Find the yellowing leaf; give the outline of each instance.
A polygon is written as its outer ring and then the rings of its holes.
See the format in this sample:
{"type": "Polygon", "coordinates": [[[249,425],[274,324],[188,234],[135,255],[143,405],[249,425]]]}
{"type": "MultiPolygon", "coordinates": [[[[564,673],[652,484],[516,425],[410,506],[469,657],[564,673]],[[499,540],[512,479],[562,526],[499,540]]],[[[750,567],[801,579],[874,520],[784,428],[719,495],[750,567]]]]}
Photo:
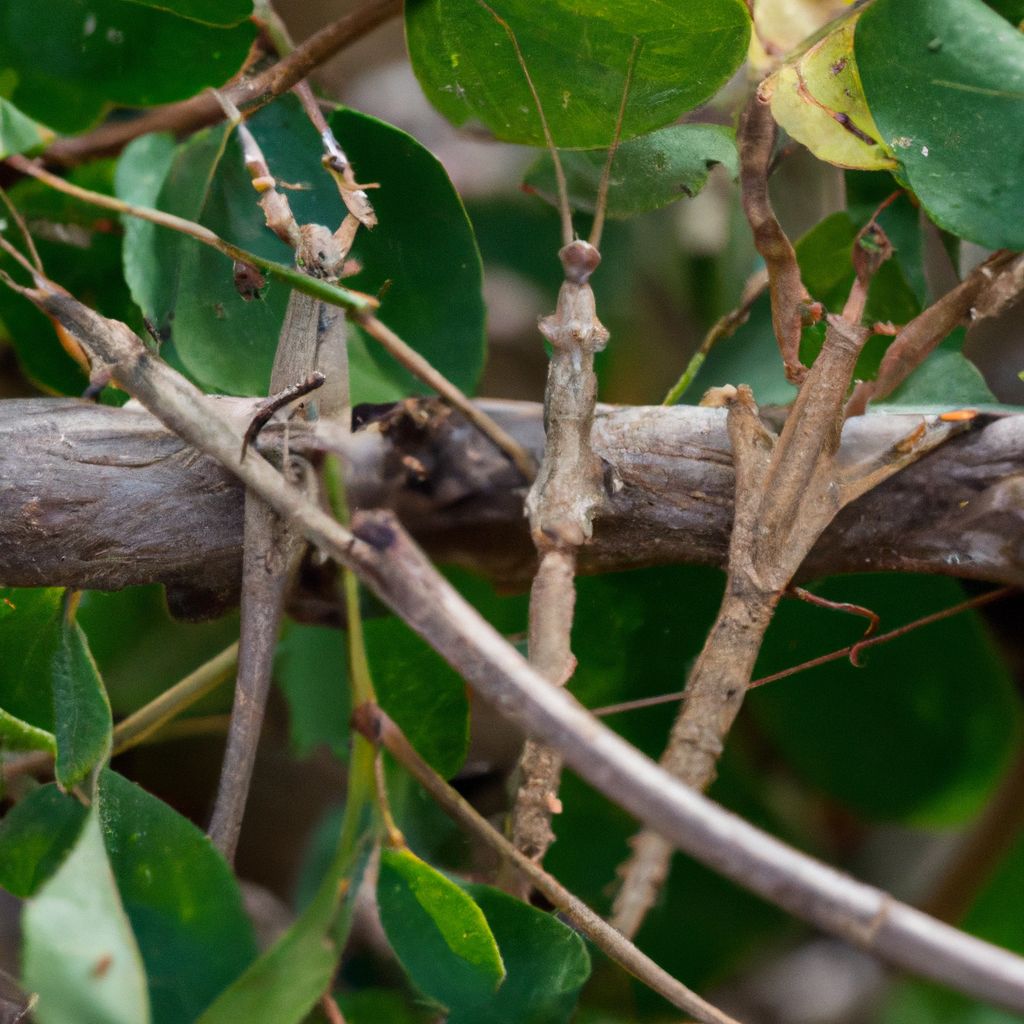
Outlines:
{"type": "Polygon", "coordinates": [[[866,103],[853,51],[853,37],[858,14],[845,19],[831,32],[791,59],[766,81],[763,89],[770,98],[773,117],[792,137],[804,145],[820,159],[841,167],[865,170],[886,170],[896,168],[897,162],[884,142],[866,103]]]}
{"type": "Polygon", "coordinates": [[[753,10],[755,30],[752,34],[747,58],[754,69],[764,73],[776,67],[781,57],[793,51],[804,41],[841,13],[852,0],[756,0],[753,10]]]}

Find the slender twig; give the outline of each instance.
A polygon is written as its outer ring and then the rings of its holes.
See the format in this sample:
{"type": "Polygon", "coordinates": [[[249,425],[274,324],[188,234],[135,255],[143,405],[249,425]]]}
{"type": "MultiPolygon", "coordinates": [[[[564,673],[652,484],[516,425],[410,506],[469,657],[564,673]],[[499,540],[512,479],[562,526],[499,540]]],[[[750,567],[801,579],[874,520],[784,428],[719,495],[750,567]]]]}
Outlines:
{"type": "Polygon", "coordinates": [[[740,177],[743,209],[751,226],[755,246],[765,262],[772,299],[772,322],[788,379],[799,384],[808,372],[800,360],[799,348],[807,294],[802,281],[794,249],[773,211],[768,190],[768,179],[776,133],[775,124],[768,101],[755,91],[741,117],[737,138],[740,158],[740,177]]]}
{"type": "MultiPolygon", "coordinates": [[[[240,79],[222,91],[238,107],[250,113],[288,91],[327,60],[400,12],[401,0],[368,0],[365,4],[341,17],[311,36],[275,65],[253,77],[240,79]]],[[[109,122],[90,132],[74,138],[59,139],[47,149],[47,160],[66,165],[73,165],[98,156],[115,153],[133,139],[150,132],[167,131],[180,135],[221,120],[223,113],[215,98],[206,92],[191,99],[148,111],[133,120],[109,122]]]]}
{"type": "Polygon", "coordinates": [[[374,592],[461,673],[475,691],[525,731],[556,748],[584,780],[646,824],[659,829],[678,847],[732,880],[821,929],[840,936],[895,965],[1020,1013],[1024,1010],[1024,958],[951,928],[797,851],[746,822],[679,782],[602,724],[562,690],[552,687],[437,571],[390,513],[360,513],[348,530],[293,487],[265,459],[239,459],[240,431],[223,409],[159,359],[123,324],[105,319],[42,279],[31,289],[7,283],[65,325],[99,364],[112,366],[127,390],[187,443],[215,459],[268,502],[291,526],[337,561],[358,573],[374,592]]]}
{"type": "Polygon", "coordinates": [[[992,255],[949,292],[923,311],[900,330],[888,347],[873,381],[862,381],[857,384],[846,407],[846,416],[862,415],[870,401],[877,401],[890,393],[957,327],[964,323],[974,323],[1000,312],[1024,290],[1024,256],[1003,250],[992,255]]]}
{"type": "Polygon", "coordinates": [[[709,1024],[737,1024],[733,1019],[707,1002],[665,971],[606,923],[603,919],[498,831],[466,800],[425,762],[411,745],[397,725],[375,704],[367,704],[357,708],[353,716],[353,725],[369,739],[385,748],[423,787],[443,811],[511,865],[585,936],[606,955],[679,1009],[709,1024]]]}
{"type": "MultiPolygon", "coordinates": [[[[966,611],[979,608],[1017,592],[1015,587],[1002,587],[959,603],[882,634],[859,641],[855,644],[844,647],[772,674],[752,680],[747,689],[759,687],[844,658],[848,658],[853,654],[894,640],[920,628],[951,617],[966,611]]],[[[676,702],[684,696],[684,690],[673,693],[661,694],[591,709],[594,715],[602,717],[676,702]]]]}

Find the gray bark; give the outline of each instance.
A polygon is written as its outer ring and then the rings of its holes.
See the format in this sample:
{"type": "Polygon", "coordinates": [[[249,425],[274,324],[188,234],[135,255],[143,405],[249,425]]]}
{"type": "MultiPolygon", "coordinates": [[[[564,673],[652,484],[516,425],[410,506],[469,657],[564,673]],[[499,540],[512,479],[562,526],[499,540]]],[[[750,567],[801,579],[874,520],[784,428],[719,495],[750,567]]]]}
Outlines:
{"type": "MultiPolygon", "coordinates": [[[[211,459],[198,454],[141,408],[112,409],[69,399],[31,399],[0,402],[0,582],[12,586],[68,586],[106,590],[155,581],[166,585],[174,611],[194,618],[213,613],[237,600],[241,565],[243,502],[241,485],[211,459]]],[[[1024,416],[981,417],[976,425],[844,509],[800,569],[801,579],[836,573],[885,570],[926,572],[1024,585],[1024,416]]],[[[271,424],[260,443],[281,445],[286,428],[291,449],[332,448],[343,453],[349,468],[352,507],[393,509],[434,558],[471,566],[506,584],[527,584],[536,564],[523,511],[525,488],[507,459],[456,414],[428,399],[398,404],[348,438],[302,424],[271,424]]],[[[688,407],[598,407],[593,446],[604,461],[607,497],[595,517],[594,538],[579,551],[581,572],[600,572],[653,564],[690,563],[724,565],[732,516],[733,469],[723,410],[688,407]]],[[[840,458],[854,463],[909,433],[920,417],[880,414],[849,421],[840,458]]],[[[538,457],[543,446],[542,408],[534,403],[485,402],[486,410],[538,457]]],[[[244,429],[255,400],[222,399],[244,429]]]]}

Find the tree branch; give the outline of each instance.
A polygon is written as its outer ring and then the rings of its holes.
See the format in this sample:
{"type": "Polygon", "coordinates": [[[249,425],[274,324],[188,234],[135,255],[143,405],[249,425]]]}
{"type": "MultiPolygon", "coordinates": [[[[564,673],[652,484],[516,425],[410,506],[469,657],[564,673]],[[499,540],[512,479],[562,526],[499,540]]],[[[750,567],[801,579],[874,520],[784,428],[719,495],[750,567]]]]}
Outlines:
{"type": "MultiPolygon", "coordinates": [[[[167,586],[171,607],[178,615],[200,619],[237,602],[241,567],[242,487],[219,464],[192,449],[134,403],[121,410],[67,398],[0,401],[0,579],[11,586],[66,586],[107,590],[156,581],[167,586]]],[[[1024,416],[981,417],[962,434],[861,497],[841,512],[812,550],[798,574],[801,580],[845,572],[897,571],[937,573],[1009,584],[1024,585],[1024,416]]],[[[349,438],[319,437],[307,424],[290,424],[289,445],[299,452],[326,445],[343,457],[352,508],[390,507],[436,558],[469,566],[506,586],[526,586],[536,561],[524,520],[522,481],[506,457],[456,414],[429,398],[397,405],[349,438]]],[[[583,572],[605,572],[656,564],[694,563],[724,566],[732,517],[733,469],[724,410],[693,407],[598,407],[592,442],[617,484],[605,497],[591,542],[580,551],[583,572]]],[[[921,416],[876,414],[846,421],[838,459],[849,464],[887,448],[922,422],[921,416]]],[[[526,448],[539,455],[544,440],[539,404],[494,401],[479,404],[526,448]]],[[[244,432],[258,400],[208,398],[244,432]]],[[[272,422],[260,435],[262,448],[270,454],[283,447],[284,426],[272,422]]]]}
{"type": "Polygon", "coordinates": [[[678,1008],[709,1024],[738,1024],[733,1019],[707,1002],[665,971],[562,885],[533,859],[522,852],[489,823],[477,810],[427,764],[413,748],[396,724],[377,705],[364,705],[355,711],[352,724],[372,741],[381,745],[419,782],[444,812],[516,869],[531,886],[541,893],[583,934],[611,959],[678,1008]]]}
{"type": "Polygon", "coordinates": [[[715,870],[814,925],[841,936],[897,965],[1014,1011],[1024,1011],[1024,958],[955,930],[792,849],[681,784],[595,719],[563,690],[552,687],[446,582],[390,513],[359,513],[347,530],[295,489],[264,459],[240,459],[241,432],[224,411],[146,349],[126,325],[106,320],[41,280],[36,289],[18,289],[64,326],[86,348],[95,366],[108,369],[135,396],[187,442],[221,462],[313,544],[360,575],[376,594],[449,661],[480,695],[528,733],[556,748],[581,777],[642,821],[715,870]]]}

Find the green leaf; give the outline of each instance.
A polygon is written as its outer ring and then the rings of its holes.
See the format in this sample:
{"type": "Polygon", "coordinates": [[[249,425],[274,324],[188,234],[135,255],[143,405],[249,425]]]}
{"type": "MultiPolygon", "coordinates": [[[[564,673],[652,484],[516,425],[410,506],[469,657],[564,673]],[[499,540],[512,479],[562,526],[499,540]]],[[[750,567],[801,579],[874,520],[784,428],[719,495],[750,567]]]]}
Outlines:
{"type": "Polygon", "coordinates": [[[59,641],[53,657],[53,691],[55,734],[57,747],[55,769],[57,782],[67,790],[78,784],[109,756],[112,740],[112,713],[103,683],[91,654],[85,634],[80,625],[64,616],[62,620],[59,641]]]}
{"type": "MultiPolygon", "coordinates": [[[[800,776],[870,819],[944,825],[965,821],[982,807],[1002,771],[1014,740],[1017,709],[1007,673],[975,613],[965,613],[864,652],[865,669],[856,669],[843,658],[751,692],[748,706],[763,730],[800,776]]],[[[812,589],[831,600],[857,603],[881,615],[881,632],[963,600],[963,590],[952,580],[917,575],[880,575],[838,578],[812,589]]],[[[864,630],[863,619],[793,601],[781,604],[757,663],[757,677],[780,670],[857,641],[864,630]]]]}
{"type": "MultiPolygon", "coordinates": [[[[123,280],[121,269],[121,240],[110,214],[82,201],[61,194],[38,181],[24,179],[11,188],[11,198],[33,229],[37,248],[50,277],[76,296],[80,301],[104,315],[141,329],[141,320],[123,280]]],[[[25,299],[5,288],[0,290],[0,333],[10,337],[25,374],[45,391],[78,396],[89,384],[83,369],[68,355],[58,339],[52,322],[25,299]]],[[[68,176],[71,183],[106,194],[112,193],[114,162],[102,159],[74,169],[68,176]]],[[[22,280],[24,272],[4,255],[0,262],[22,280]]]]}
{"type": "Polygon", "coordinates": [[[319,745],[326,745],[338,758],[344,758],[348,752],[350,700],[348,681],[348,665],[344,636],[339,630],[323,627],[289,624],[277,648],[274,677],[288,702],[291,745],[298,757],[308,757],[319,745]]]}
{"type": "Polygon", "coordinates": [[[773,117],[788,134],[807,147],[820,159],[842,167],[871,170],[895,168],[896,163],[880,134],[865,100],[853,48],[854,32],[859,14],[855,13],[838,21],[836,27],[788,60],[768,80],[763,90],[770,95],[773,117]]]}
{"type": "Polygon", "coordinates": [[[41,885],[53,875],[77,841],[88,811],[77,799],[60,791],[56,784],[50,782],[31,792],[12,807],[0,822],[0,886],[19,898],[26,899],[34,895],[41,885]]]}
{"type": "Polygon", "coordinates": [[[507,976],[495,995],[485,1003],[452,1007],[447,1024],[565,1024],[573,1014],[580,989],[590,975],[590,957],[580,936],[554,917],[489,886],[473,885],[466,888],[483,912],[500,949],[507,976]]]}
{"type": "Polygon", "coordinates": [[[901,405],[920,406],[924,405],[967,406],[994,404],[998,401],[979,370],[963,353],[966,330],[958,328],[930,354],[902,385],[884,399],[885,405],[901,405]]]}
{"type": "Polygon", "coordinates": [[[110,770],[101,777],[100,813],[105,843],[123,904],[135,934],[147,972],[154,1024],[172,1024],[193,1019],[257,957],[252,925],[244,911],[238,885],[232,871],[204,833],[162,801],[110,770]]]}
{"type": "Polygon", "coordinates": [[[855,36],[856,55],[869,105],[883,137],[902,164],[902,172],[933,220],[947,230],[988,247],[1024,248],[1024,224],[1018,214],[1024,205],[1024,180],[1017,172],[1024,160],[1024,36],[980,0],[878,0],[862,12],[855,36]]]}
{"type": "Polygon", "coordinates": [[[253,13],[253,0],[128,0],[128,2],[138,3],[144,6],[167,12],[208,25],[230,27],[250,17],[253,13]]]}
{"type": "Polygon", "coordinates": [[[461,1008],[485,1005],[493,999],[506,974],[498,947],[482,911],[466,892],[407,850],[382,850],[377,891],[377,898],[381,921],[393,950],[415,985],[431,998],[447,1008],[461,1008]]]}
{"type": "Polygon", "coordinates": [[[372,778],[374,750],[357,738],[354,756],[350,762],[349,801],[358,800],[356,815],[347,815],[334,857],[314,897],[289,930],[205,1011],[195,1024],[236,1024],[240,1021],[299,1024],[330,986],[347,939],[359,887],[372,846],[366,792],[356,793],[365,783],[365,776],[372,778]]]}
{"type": "MultiPolygon", "coordinates": [[[[370,193],[380,224],[373,232],[359,231],[353,252],[363,269],[344,284],[374,295],[388,284],[379,316],[444,374],[466,391],[473,390],[484,360],[484,322],[479,255],[465,211],[440,163],[408,135],[375,119],[350,111],[337,111],[330,120],[362,180],[382,183],[370,193]]],[[[261,299],[245,303],[234,288],[230,264],[218,253],[187,238],[171,239],[161,230],[125,239],[125,264],[135,268],[131,279],[133,294],[150,317],[172,335],[163,353],[207,389],[247,394],[265,393],[290,290],[273,281],[261,299]]],[[[225,141],[223,128],[199,134],[178,148],[160,191],[159,208],[201,222],[226,239],[261,256],[291,265],[294,254],[266,228],[235,138],[225,141]]],[[[346,214],[335,187],[321,166],[319,140],[291,97],[267,106],[248,122],[278,180],[308,184],[308,189],[286,193],[299,222],[338,226],[346,214]]],[[[355,401],[390,401],[425,388],[353,326],[349,344],[352,392],[355,401]]],[[[127,199],[147,165],[147,153],[130,151],[118,192],[127,199]]]]}
{"type": "Polygon", "coordinates": [[[97,120],[108,105],[149,106],[186,98],[210,86],[220,86],[240,69],[256,33],[251,25],[219,29],[125,0],[52,0],[43,8],[33,0],[7,0],[0,8],[0,67],[11,68],[17,82],[9,97],[26,114],[65,133],[79,132],[97,120]]]}
{"type": "MultiPolygon", "coordinates": [[[[640,42],[621,136],[626,140],[667,125],[717,92],[745,58],[751,26],[746,5],[738,0],[704,0],[698,5],[651,4],[640,0],[556,0],[545,5],[542,19],[531,0],[497,0],[491,5],[515,33],[558,148],[605,148],[611,143],[635,40],[640,42]]],[[[478,0],[413,0],[406,4],[406,34],[412,66],[429,100],[456,126],[477,119],[502,140],[539,146],[546,144],[533,98],[507,33],[478,0]]]]}
{"type": "MultiPolygon", "coordinates": [[[[714,164],[723,164],[734,178],[739,171],[734,131],[722,126],[703,124],[674,125],[624,143],[617,150],[609,182],[607,216],[623,218],[662,207],[685,197],[692,197],[701,191],[714,164]]],[[[567,181],[570,201],[574,208],[593,212],[607,155],[605,151],[563,152],[561,158],[567,181]]],[[[526,174],[525,184],[549,198],[558,195],[551,155],[543,155],[526,174]]]]}
{"type": "Polygon", "coordinates": [[[364,630],[368,657],[379,704],[396,721],[416,750],[440,774],[449,778],[458,771],[465,758],[469,740],[468,707],[465,684],[460,676],[403,622],[394,617],[365,621],[364,630]]]}
{"type": "Polygon", "coordinates": [[[14,154],[26,152],[46,145],[53,139],[53,133],[22,113],[9,101],[0,96],[0,160],[14,154]]]}
{"type": "Polygon", "coordinates": [[[0,661],[0,736],[9,749],[55,751],[52,687],[52,661],[60,639],[61,604],[62,590],[58,588],[38,589],[18,589],[0,588],[0,648],[4,655],[0,661]]]}
{"type": "Polygon", "coordinates": [[[339,993],[336,997],[347,1024],[425,1024],[430,1019],[422,1010],[416,1012],[401,993],[386,989],[365,989],[350,993],[339,993]]]}
{"type": "Polygon", "coordinates": [[[140,953],[123,907],[103,843],[98,808],[87,816],[77,843],[61,867],[27,904],[23,917],[23,965],[25,985],[40,997],[34,1018],[44,1024],[147,1024],[151,1020],[145,974],[140,953]]]}

